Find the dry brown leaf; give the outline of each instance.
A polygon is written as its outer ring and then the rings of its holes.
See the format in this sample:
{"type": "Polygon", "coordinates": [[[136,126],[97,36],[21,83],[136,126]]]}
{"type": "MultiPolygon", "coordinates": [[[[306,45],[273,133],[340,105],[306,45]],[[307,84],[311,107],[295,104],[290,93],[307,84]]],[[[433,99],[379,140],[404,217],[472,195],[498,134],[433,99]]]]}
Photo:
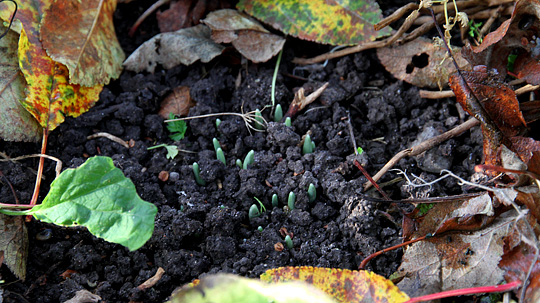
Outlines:
{"type": "Polygon", "coordinates": [[[262,25],[252,18],[235,10],[229,9],[222,9],[208,14],[208,15],[202,22],[208,25],[212,30],[212,38],[218,43],[230,43],[244,56],[251,61],[256,62],[266,62],[278,53],[282,48],[286,40],[279,36],[269,33],[262,25]]]}
{"type": "Polygon", "coordinates": [[[503,271],[497,266],[503,254],[503,241],[506,235],[512,232],[512,223],[518,215],[515,209],[504,213],[497,217],[491,225],[471,233],[453,233],[439,236],[427,241],[422,241],[412,244],[405,252],[398,273],[405,278],[396,285],[402,290],[412,297],[446,290],[499,284],[503,279],[503,271]]]}
{"type": "Polygon", "coordinates": [[[4,263],[19,279],[24,280],[26,276],[26,264],[28,252],[28,234],[23,216],[9,216],[0,214],[0,239],[0,251],[4,251],[4,263]]]}
{"type": "Polygon", "coordinates": [[[128,57],[124,63],[126,69],[137,72],[145,71],[153,73],[158,63],[164,66],[164,68],[169,69],[180,64],[189,65],[200,59],[204,63],[208,62],[220,54],[224,49],[224,47],[214,42],[210,37],[211,30],[206,25],[198,25],[193,27],[179,30],[175,32],[159,34],[144,43],[128,57]]]}
{"type": "Polygon", "coordinates": [[[175,88],[174,88],[172,93],[167,96],[161,103],[161,107],[159,113],[164,119],[169,119],[169,114],[172,113],[178,116],[187,116],[190,108],[196,104],[190,95],[190,91],[189,87],[185,86],[180,86],[175,88]]]}
{"type": "MultiPolygon", "coordinates": [[[[377,49],[377,55],[380,61],[391,74],[398,79],[405,81],[419,87],[432,88],[441,88],[447,85],[449,77],[455,70],[451,60],[447,56],[447,52],[445,48],[434,44],[431,40],[423,37],[417,39],[410,43],[382,48],[377,49]]],[[[470,69],[468,62],[462,58],[460,51],[458,49],[453,55],[462,70],[466,70],[470,69]]]]}
{"type": "Polygon", "coordinates": [[[170,8],[162,12],[160,11],[157,12],[156,17],[158,22],[158,26],[161,33],[168,32],[176,31],[180,29],[188,27],[191,23],[190,12],[191,5],[192,7],[193,0],[183,0],[179,1],[175,1],[170,4],[170,8]]]}
{"type": "Polygon", "coordinates": [[[74,297],[69,300],[62,302],[65,303],[95,303],[101,300],[101,297],[92,293],[85,289],[84,289],[77,291],[74,297]]]}

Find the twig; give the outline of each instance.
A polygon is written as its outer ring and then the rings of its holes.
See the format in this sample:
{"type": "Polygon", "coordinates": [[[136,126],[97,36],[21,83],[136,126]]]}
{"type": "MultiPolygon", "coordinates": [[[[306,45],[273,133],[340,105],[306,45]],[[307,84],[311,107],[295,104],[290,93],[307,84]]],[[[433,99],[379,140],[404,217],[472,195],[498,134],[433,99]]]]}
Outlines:
{"type": "Polygon", "coordinates": [[[360,264],[358,268],[358,270],[363,270],[369,261],[378,256],[389,251],[390,251],[421,241],[427,238],[432,238],[431,234],[429,234],[424,236],[395,245],[378,251],[370,255],[363,260],[360,264]]]}
{"type": "MultiPolygon", "coordinates": [[[[373,177],[374,181],[378,181],[385,173],[402,159],[408,156],[415,156],[449,139],[459,135],[473,127],[479,125],[479,121],[473,118],[458,126],[438,136],[434,137],[419,144],[410,148],[403,150],[399,152],[386,163],[383,168],[381,168],[373,177]]],[[[371,183],[367,181],[364,185],[364,191],[371,187],[371,183]]]]}
{"type": "Polygon", "coordinates": [[[47,159],[55,161],[57,163],[55,169],[56,176],[57,178],[60,173],[62,168],[63,162],[58,158],[49,155],[43,154],[29,154],[31,155],[26,155],[13,158],[0,159],[0,162],[11,161],[16,161],[28,158],[36,157],[47,158],[47,159]]]}
{"type": "Polygon", "coordinates": [[[379,192],[385,199],[386,200],[390,201],[391,200],[389,196],[384,192],[376,182],[368,173],[360,164],[357,160],[354,160],[354,164],[362,173],[368,180],[379,192]]]}
{"type": "Polygon", "coordinates": [[[482,27],[479,32],[479,38],[483,37],[490,29],[495,20],[500,17],[502,10],[503,12],[504,7],[505,6],[501,5],[499,7],[491,11],[490,17],[489,18],[482,27]]]}
{"type": "Polygon", "coordinates": [[[151,6],[137,19],[135,23],[130,29],[128,33],[128,34],[131,38],[135,33],[137,29],[144,20],[151,14],[161,6],[171,1],[169,0],[158,0],[151,6]]]}
{"type": "MultiPolygon", "coordinates": [[[[454,92],[450,90],[440,91],[419,90],[419,94],[421,98],[432,99],[440,99],[444,98],[455,97],[455,96],[454,92]]],[[[517,95],[521,95],[527,93],[540,89],[540,85],[534,85],[528,84],[524,86],[515,90],[515,94],[517,95]]]]}
{"type": "MultiPolygon", "coordinates": [[[[412,303],[429,301],[434,300],[456,296],[469,295],[482,293],[505,292],[518,288],[523,284],[519,281],[514,281],[509,283],[501,285],[486,286],[469,288],[446,291],[414,298],[407,301],[404,303],[412,303]]],[[[519,302],[524,302],[523,300],[519,302]]]]}
{"type": "Polygon", "coordinates": [[[100,132],[87,136],[87,140],[89,140],[101,137],[106,138],[119,144],[128,149],[130,148],[128,143],[120,138],[109,133],[103,132],[100,132]]]}
{"type": "Polygon", "coordinates": [[[378,23],[374,25],[374,30],[378,31],[384,28],[394,22],[397,21],[407,13],[407,12],[418,9],[419,5],[415,3],[409,3],[404,6],[398,9],[393,13],[387,17],[382,20],[378,23]]]}

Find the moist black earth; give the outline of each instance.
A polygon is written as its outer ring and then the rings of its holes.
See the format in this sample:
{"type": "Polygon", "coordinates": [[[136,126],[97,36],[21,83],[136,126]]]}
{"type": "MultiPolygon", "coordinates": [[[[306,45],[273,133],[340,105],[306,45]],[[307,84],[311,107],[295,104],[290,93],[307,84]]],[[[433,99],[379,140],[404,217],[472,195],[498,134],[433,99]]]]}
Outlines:
{"type": "MultiPolygon", "coordinates": [[[[239,116],[221,115],[222,124],[216,128],[215,117],[189,120],[186,137],[177,142],[171,140],[163,118],[158,115],[161,101],[177,86],[188,86],[195,103],[188,116],[227,112],[239,113],[262,109],[271,104],[270,93],[276,58],[264,64],[242,63],[240,55],[231,50],[209,63],[158,70],[153,74],[124,71],[120,77],[104,88],[99,101],[90,111],[77,118],[69,118],[50,134],[47,153],[62,160],[64,168],[77,167],[89,157],[97,155],[108,156],[133,181],[140,196],[158,207],[153,236],[142,248],[133,252],[93,236],[84,228],[63,228],[34,221],[28,223],[30,243],[26,281],[18,281],[5,266],[1,266],[5,302],[63,302],[73,297],[77,290],[86,289],[100,296],[104,302],[164,302],[175,288],[207,274],[224,272],[255,278],[268,269],[283,266],[312,266],[357,269],[360,262],[369,254],[401,242],[401,210],[388,204],[378,204],[364,200],[360,194],[378,196],[376,192],[363,193],[363,185],[367,180],[352,162],[356,159],[373,175],[398,151],[452,128],[467,119],[458,110],[453,100],[421,100],[416,88],[392,78],[378,62],[374,51],[368,51],[329,61],[324,67],[309,71],[298,69],[291,63],[292,57],[307,57],[329,51],[329,47],[290,38],[287,42],[277,78],[275,101],[287,110],[297,88],[304,87],[307,95],[326,82],[331,83],[320,98],[292,119],[292,126],[271,122],[265,132],[249,131],[239,116]],[[106,138],[86,139],[95,132],[106,132],[132,142],[132,147],[126,148],[106,138]],[[150,150],[146,148],[162,143],[178,146],[182,151],[175,159],[167,159],[165,148],[150,150]],[[153,287],[141,291],[136,287],[153,276],[160,266],[166,272],[153,287]],[[244,158],[251,149],[255,151],[254,164],[247,169],[237,168],[235,160],[244,158]],[[248,209],[259,199],[267,209],[259,217],[248,219],[248,209]],[[314,153],[302,155],[301,141],[308,133],[316,145],[314,153]],[[217,160],[212,141],[218,139],[225,154],[227,166],[217,160]],[[206,186],[196,184],[191,165],[199,163],[206,186]],[[285,229],[292,236],[293,248],[276,249],[275,243],[284,243],[285,229]],[[307,194],[309,183],[317,188],[317,200],[310,204],[307,194]],[[285,207],[291,190],[297,197],[294,211],[285,207]],[[362,155],[355,157],[349,122],[352,126],[355,143],[364,150],[362,155]],[[279,197],[279,207],[272,207],[271,198],[274,193],[279,197]],[[169,172],[168,181],[160,181],[159,172],[169,172]]],[[[463,177],[469,176],[481,159],[481,137],[477,129],[445,142],[419,157],[402,159],[396,167],[429,180],[436,179],[438,170],[446,168],[463,177]]],[[[14,203],[14,198],[7,181],[12,185],[20,202],[30,201],[35,180],[36,158],[15,162],[0,162],[0,169],[5,177],[0,185],[3,203],[14,203]]],[[[119,4],[115,15],[119,39],[127,54],[158,32],[155,16],[145,21],[135,37],[127,37],[127,30],[135,20],[153,1],[119,4]]],[[[371,261],[367,269],[388,277],[399,265],[402,252],[396,249],[371,261]]],[[[37,153],[41,144],[0,142],[0,150],[11,157],[37,153]]],[[[383,188],[394,199],[427,194],[410,190],[402,180],[383,188]]],[[[445,180],[431,187],[430,196],[460,193],[461,189],[453,180],[445,180]]],[[[42,201],[54,176],[54,163],[47,162],[40,197],[42,201]]],[[[382,4],[384,14],[388,15],[400,3],[382,4]]],[[[379,183],[385,184],[398,176],[391,171],[379,183]]],[[[268,121],[273,121],[269,108],[261,112],[268,121]]]]}

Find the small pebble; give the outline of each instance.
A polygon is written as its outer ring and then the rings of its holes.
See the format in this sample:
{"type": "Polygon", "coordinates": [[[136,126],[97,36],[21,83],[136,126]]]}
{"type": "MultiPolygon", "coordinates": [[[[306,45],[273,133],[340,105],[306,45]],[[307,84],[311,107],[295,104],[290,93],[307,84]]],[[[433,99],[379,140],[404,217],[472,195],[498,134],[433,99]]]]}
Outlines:
{"type": "Polygon", "coordinates": [[[52,230],[50,229],[45,229],[41,231],[36,235],[36,239],[40,241],[44,241],[49,240],[52,236],[52,230]]]}
{"type": "Polygon", "coordinates": [[[177,172],[170,172],[169,176],[169,180],[172,182],[178,181],[180,177],[179,173],[177,172]]]}

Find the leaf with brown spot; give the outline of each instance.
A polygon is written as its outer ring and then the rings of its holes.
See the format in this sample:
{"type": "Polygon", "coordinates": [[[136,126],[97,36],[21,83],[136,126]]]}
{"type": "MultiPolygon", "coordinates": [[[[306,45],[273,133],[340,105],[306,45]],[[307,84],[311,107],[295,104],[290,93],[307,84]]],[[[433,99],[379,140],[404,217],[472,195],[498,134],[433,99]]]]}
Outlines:
{"type": "Polygon", "coordinates": [[[52,0],[50,5],[43,13],[43,18],[40,23],[40,30],[42,43],[48,54],[52,59],[66,66],[69,70],[69,79],[71,83],[89,87],[102,84],[108,84],[111,78],[115,79],[119,77],[125,56],[117,39],[113,23],[113,14],[116,7],[116,0],[94,0],[76,1],[52,0]]]}
{"type": "Polygon", "coordinates": [[[161,107],[158,113],[165,119],[169,119],[169,114],[172,113],[177,116],[187,116],[190,108],[196,104],[190,95],[190,91],[189,87],[185,86],[180,86],[173,89],[173,92],[168,95],[161,103],[161,107]]]}
{"type": "Polygon", "coordinates": [[[7,266],[19,279],[24,280],[26,276],[26,264],[28,252],[28,233],[22,216],[8,216],[0,213],[0,230],[2,231],[0,234],[0,251],[3,251],[4,257],[3,261],[7,266]]]}
{"type": "Polygon", "coordinates": [[[327,268],[322,268],[306,266],[294,267],[290,266],[267,270],[267,271],[261,275],[261,280],[274,283],[282,282],[299,281],[306,282],[323,291],[334,298],[338,302],[350,302],[379,303],[388,302],[397,303],[409,300],[408,295],[401,291],[389,280],[372,272],[366,271],[354,271],[345,269],[327,268]]]}
{"type": "Polygon", "coordinates": [[[270,33],[255,20],[235,10],[229,9],[222,9],[208,14],[208,15],[202,22],[209,26],[212,30],[212,38],[218,43],[230,43],[244,56],[251,61],[258,63],[267,61],[277,54],[284,47],[285,39],[279,36],[270,33]]]}
{"type": "MultiPolygon", "coordinates": [[[[451,60],[447,58],[447,53],[445,48],[434,44],[432,40],[422,37],[417,39],[413,42],[401,45],[394,45],[387,47],[377,49],[377,56],[385,68],[396,78],[407,82],[419,87],[436,88],[441,88],[447,84],[450,74],[455,73],[455,68],[451,60]]],[[[453,53],[453,55],[461,69],[466,70],[470,69],[468,62],[462,58],[460,50],[453,53]]]]}

